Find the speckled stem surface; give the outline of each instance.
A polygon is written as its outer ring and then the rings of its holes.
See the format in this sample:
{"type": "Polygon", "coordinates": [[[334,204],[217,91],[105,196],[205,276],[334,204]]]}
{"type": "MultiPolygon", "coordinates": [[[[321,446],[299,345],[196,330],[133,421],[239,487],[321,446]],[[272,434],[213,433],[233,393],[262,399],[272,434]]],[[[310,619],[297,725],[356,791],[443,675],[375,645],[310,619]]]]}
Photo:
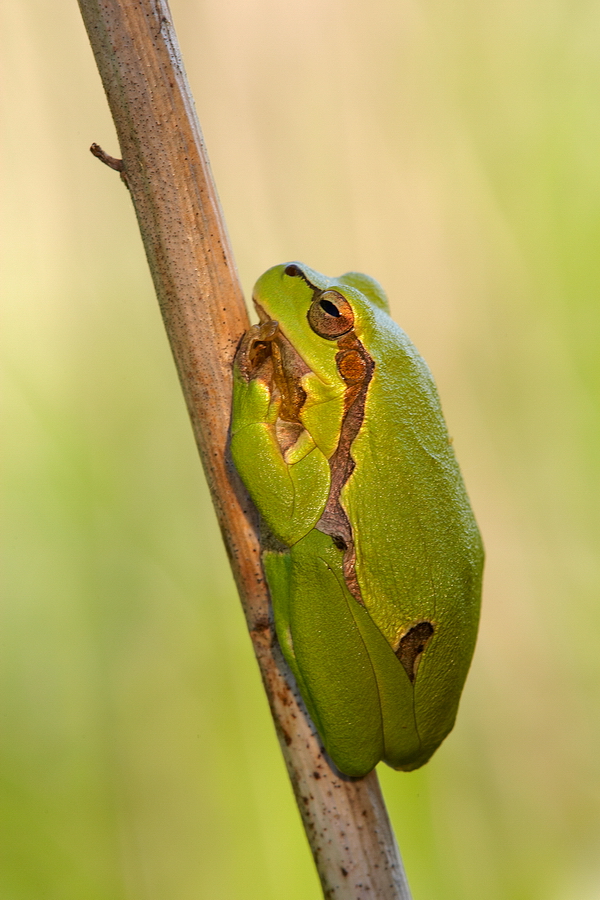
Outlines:
{"type": "Polygon", "coordinates": [[[410,895],[375,773],[355,782],[340,775],[327,762],[274,639],[267,589],[261,565],[256,514],[228,458],[227,443],[231,397],[231,363],[238,342],[249,322],[208,160],[168,6],[159,0],[78,0],[118,134],[123,164],[121,175],[131,193],[152,276],[217,515],[236,580],[285,760],[326,898],[410,899],[410,895]]]}

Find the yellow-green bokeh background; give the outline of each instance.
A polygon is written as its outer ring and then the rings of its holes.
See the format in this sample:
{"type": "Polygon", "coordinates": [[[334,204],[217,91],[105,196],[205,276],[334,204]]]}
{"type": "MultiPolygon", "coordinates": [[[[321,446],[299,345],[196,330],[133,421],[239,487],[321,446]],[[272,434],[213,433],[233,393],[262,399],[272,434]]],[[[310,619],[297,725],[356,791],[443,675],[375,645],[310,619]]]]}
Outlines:
{"type": "MultiPolygon", "coordinates": [[[[416,900],[596,900],[600,895],[600,562],[599,408],[600,170],[600,5],[589,0],[175,0],[172,9],[244,286],[272,264],[295,257],[328,274],[364,269],[386,285],[397,317],[433,368],[487,549],[488,560],[480,640],[455,731],[424,771],[380,774],[416,900]]],[[[116,138],[75,1],[6,0],[1,12],[2,106],[3,609],[1,629],[0,900],[311,900],[320,894],[270,721],[169,354],[128,195],[116,175],[90,157],[92,140],[118,156],[116,138]]]]}

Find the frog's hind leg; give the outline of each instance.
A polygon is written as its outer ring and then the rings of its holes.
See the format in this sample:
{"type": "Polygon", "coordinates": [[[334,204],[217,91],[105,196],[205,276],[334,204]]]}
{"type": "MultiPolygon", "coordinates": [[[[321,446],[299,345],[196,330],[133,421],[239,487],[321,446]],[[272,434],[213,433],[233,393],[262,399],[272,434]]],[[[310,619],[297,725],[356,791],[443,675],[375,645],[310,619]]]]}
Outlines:
{"type": "Polygon", "coordinates": [[[301,694],[316,727],[320,732],[321,728],[318,714],[312,702],[310,693],[298,665],[293,644],[290,622],[290,604],[292,561],[290,552],[264,551],[263,556],[263,564],[269,588],[273,610],[276,631],[278,640],[285,659],[291,669],[301,694]]]}
{"type": "Polygon", "coordinates": [[[291,583],[287,612],[287,627],[293,647],[295,664],[302,674],[301,690],[329,755],[340,770],[349,776],[362,777],[374,767],[384,753],[383,729],[377,681],[365,642],[351,610],[352,605],[358,605],[345,585],[342,569],[342,552],[334,546],[330,536],[314,530],[292,548],[290,578],[291,583]]]}

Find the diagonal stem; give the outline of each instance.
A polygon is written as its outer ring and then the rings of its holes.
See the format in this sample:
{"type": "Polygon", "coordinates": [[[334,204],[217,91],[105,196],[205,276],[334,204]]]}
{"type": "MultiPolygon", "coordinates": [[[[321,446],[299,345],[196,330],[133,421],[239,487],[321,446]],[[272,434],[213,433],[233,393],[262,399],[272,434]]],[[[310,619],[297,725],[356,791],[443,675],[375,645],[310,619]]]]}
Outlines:
{"type": "Polygon", "coordinates": [[[285,760],[326,897],[338,900],[410,900],[410,894],[375,772],[355,782],[340,775],[328,764],[274,639],[267,590],[262,570],[255,512],[227,455],[231,394],[231,364],[237,344],[249,323],[220,207],[166,0],[80,0],[80,7],[116,126],[122,157],[122,165],[99,149],[96,155],[121,172],[132,197],[153,280],[209,486],[239,592],[285,760]]]}

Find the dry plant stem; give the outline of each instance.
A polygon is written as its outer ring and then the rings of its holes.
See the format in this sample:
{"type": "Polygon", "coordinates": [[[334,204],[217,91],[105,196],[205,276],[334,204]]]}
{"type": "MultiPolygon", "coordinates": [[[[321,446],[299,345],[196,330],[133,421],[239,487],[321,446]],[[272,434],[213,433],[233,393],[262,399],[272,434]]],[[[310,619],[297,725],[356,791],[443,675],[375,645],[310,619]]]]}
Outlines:
{"type": "Polygon", "coordinates": [[[239,339],[248,326],[248,319],[192,99],[167,4],[158,0],[80,0],[80,6],[118,133],[123,165],[97,148],[93,152],[113,168],[120,170],[132,196],[158,298],[211,492],[241,598],[284,756],[327,899],[407,900],[410,895],[375,773],[355,782],[338,775],[325,758],[274,641],[254,511],[235,473],[227,463],[227,438],[230,412],[232,359],[239,339]]]}

